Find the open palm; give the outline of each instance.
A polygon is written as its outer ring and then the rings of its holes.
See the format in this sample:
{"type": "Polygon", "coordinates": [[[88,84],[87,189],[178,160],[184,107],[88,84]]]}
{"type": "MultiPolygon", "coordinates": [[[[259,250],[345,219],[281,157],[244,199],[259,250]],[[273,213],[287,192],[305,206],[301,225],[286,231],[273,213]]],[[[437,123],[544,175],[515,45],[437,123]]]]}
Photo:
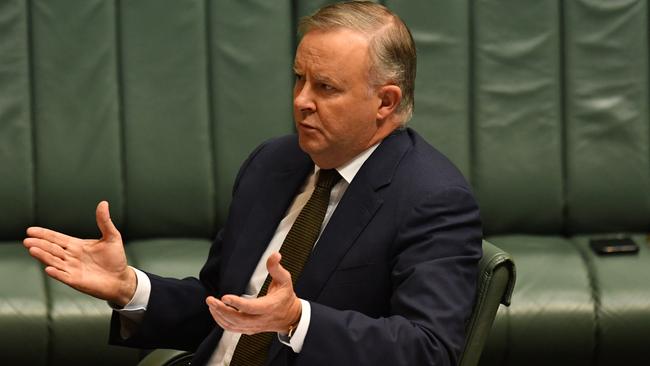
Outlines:
{"type": "Polygon", "coordinates": [[[108,204],[105,200],[98,204],[96,211],[97,224],[102,234],[102,239],[82,239],[70,236],[51,230],[39,227],[31,227],[27,229],[27,238],[22,242],[29,250],[30,255],[46,265],[45,271],[49,276],[91,296],[110,301],[118,305],[125,305],[135,292],[136,280],[134,272],[128,267],[123,244],[120,233],[111,221],[108,204]]]}

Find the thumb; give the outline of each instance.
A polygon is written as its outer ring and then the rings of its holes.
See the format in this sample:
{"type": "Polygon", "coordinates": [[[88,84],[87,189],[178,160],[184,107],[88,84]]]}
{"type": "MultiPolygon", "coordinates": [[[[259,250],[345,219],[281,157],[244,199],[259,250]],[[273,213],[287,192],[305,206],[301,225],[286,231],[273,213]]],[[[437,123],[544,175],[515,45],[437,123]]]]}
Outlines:
{"type": "Polygon", "coordinates": [[[96,209],[96,219],[97,225],[101,232],[103,238],[110,241],[120,237],[120,233],[114,225],[110,217],[109,206],[108,201],[101,201],[98,205],[96,209]]]}
{"type": "Polygon", "coordinates": [[[291,275],[280,263],[281,258],[281,254],[276,252],[271,255],[267,260],[267,269],[274,282],[275,282],[279,285],[283,285],[292,282],[291,275]]]}

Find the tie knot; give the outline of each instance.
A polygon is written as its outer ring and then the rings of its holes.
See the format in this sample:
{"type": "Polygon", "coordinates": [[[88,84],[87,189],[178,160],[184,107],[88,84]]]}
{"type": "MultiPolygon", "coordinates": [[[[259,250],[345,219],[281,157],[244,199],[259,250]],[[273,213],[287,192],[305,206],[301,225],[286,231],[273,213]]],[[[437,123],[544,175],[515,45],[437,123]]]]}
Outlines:
{"type": "Polygon", "coordinates": [[[329,190],[331,190],[334,185],[342,178],[336,169],[321,169],[319,172],[319,176],[316,185],[317,187],[329,190]]]}

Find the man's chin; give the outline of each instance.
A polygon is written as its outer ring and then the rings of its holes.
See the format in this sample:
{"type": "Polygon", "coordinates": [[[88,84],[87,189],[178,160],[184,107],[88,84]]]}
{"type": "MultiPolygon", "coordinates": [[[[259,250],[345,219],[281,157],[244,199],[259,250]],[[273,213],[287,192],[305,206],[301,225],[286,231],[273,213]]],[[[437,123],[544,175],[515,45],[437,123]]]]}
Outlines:
{"type": "Polygon", "coordinates": [[[312,138],[306,137],[301,134],[302,133],[298,133],[298,140],[300,148],[306,153],[310,155],[315,154],[316,154],[322,149],[319,149],[319,144],[312,138]]]}
{"type": "Polygon", "coordinates": [[[301,150],[311,156],[312,160],[316,160],[318,156],[320,156],[326,151],[326,147],[324,143],[310,136],[304,136],[299,131],[298,136],[299,146],[301,150]]]}

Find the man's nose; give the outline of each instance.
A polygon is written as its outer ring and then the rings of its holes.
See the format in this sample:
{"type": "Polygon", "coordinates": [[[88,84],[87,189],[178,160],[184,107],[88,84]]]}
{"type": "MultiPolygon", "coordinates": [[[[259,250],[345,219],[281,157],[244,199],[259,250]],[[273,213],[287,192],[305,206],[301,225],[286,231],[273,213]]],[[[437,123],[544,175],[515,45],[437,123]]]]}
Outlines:
{"type": "Polygon", "coordinates": [[[294,99],[294,105],[295,109],[300,111],[304,113],[307,113],[315,111],[315,105],[312,90],[308,83],[306,83],[300,88],[296,88],[294,99]]]}

